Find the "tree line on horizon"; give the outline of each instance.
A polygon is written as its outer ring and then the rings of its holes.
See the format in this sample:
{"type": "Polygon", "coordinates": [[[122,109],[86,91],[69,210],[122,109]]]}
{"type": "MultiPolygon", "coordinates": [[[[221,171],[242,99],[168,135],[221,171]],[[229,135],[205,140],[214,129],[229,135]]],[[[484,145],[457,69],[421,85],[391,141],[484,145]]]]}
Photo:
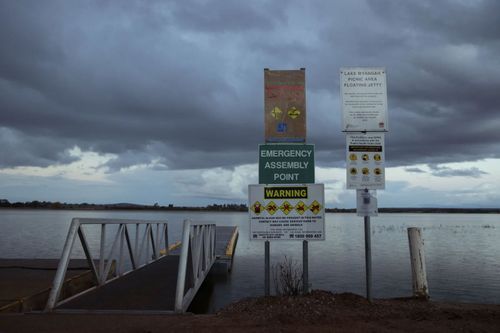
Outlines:
{"type": "MultiPolygon", "coordinates": [[[[154,210],[177,211],[189,210],[192,211],[230,211],[245,212],[249,210],[247,204],[213,204],[205,206],[175,206],[173,203],[165,206],[157,203],[150,205],[146,205],[127,203],[104,204],[82,203],[66,203],[34,200],[25,202],[10,202],[6,199],[0,199],[0,208],[46,209],[63,210],[65,209],[72,210],[154,210]]],[[[435,207],[398,207],[396,208],[379,208],[379,213],[474,213],[493,213],[500,214],[500,208],[457,208],[435,207]]],[[[325,208],[325,212],[330,213],[356,213],[356,208],[325,208]]]]}
{"type": "Polygon", "coordinates": [[[0,208],[22,208],[45,209],[71,209],[94,210],[196,210],[219,211],[247,211],[247,205],[243,204],[215,204],[204,206],[176,206],[172,204],[165,206],[155,203],[151,205],[147,205],[128,203],[101,204],[87,203],[66,203],[46,201],[38,201],[38,200],[22,202],[10,202],[6,199],[0,199],[0,208]]]}

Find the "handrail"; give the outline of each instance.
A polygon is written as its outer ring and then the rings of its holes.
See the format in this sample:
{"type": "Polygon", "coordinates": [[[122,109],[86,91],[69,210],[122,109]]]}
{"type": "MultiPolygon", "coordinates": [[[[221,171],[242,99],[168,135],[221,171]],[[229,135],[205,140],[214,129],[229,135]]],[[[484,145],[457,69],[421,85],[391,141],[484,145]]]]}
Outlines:
{"type": "Polygon", "coordinates": [[[168,230],[166,221],[152,221],[117,219],[73,218],[70,226],[61,257],[46,306],[45,311],[51,311],[56,307],[66,301],[58,302],[76,238],[78,235],[89,266],[97,285],[101,286],[114,279],[108,279],[116,250],[119,249],[117,267],[117,273],[118,277],[122,276],[145,265],[162,257],[160,250],[163,244],[166,250],[166,255],[168,255],[168,230]],[[101,225],[99,269],[97,269],[91,254],[90,250],[82,225],[101,225]],[[109,225],[118,225],[111,248],[107,257],[105,256],[106,228],[109,225]],[[124,251],[124,244],[127,247],[132,269],[123,273],[124,251]],[[129,233],[129,225],[135,225],[135,243],[132,247],[129,233]],[[145,225],[142,235],[140,233],[140,225],[145,225]],[[150,256],[150,249],[152,253],[150,256]]]}
{"type": "Polygon", "coordinates": [[[184,220],[183,231],[182,249],[180,254],[175,301],[175,312],[185,312],[205,278],[216,259],[215,251],[216,239],[216,224],[196,223],[189,220],[184,220]]]}

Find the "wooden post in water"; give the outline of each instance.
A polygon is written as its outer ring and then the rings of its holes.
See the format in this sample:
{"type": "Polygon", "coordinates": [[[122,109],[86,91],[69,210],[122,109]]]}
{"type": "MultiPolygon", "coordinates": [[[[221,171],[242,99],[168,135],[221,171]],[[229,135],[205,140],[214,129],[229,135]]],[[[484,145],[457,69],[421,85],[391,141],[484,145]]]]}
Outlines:
{"type": "Polygon", "coordinates": [[[408,229],[408,234],[411,264],[413,293],[415,297],[424,298],[429,298],[429,293],[427,280],[426,273],[425,258],[424,253],[424,243],[421,234],[421,229],[419,228],[413,227],[408,229]]]}

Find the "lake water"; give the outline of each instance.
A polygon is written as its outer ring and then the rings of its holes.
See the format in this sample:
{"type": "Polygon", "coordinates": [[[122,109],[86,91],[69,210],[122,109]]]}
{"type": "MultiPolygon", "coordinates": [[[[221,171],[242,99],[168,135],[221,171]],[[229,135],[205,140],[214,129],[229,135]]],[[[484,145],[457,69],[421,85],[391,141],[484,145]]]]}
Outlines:
{"type": "MultiPolygon", "coordinates": [[[[492,303],[500,303],[500,215],[492,214],[382,214],[371,219],[372,231],[373,298],[402,297],[411,295],[411,273],[407,233],[407,227],[423,227],[428,280],[431,298],[435,300],[492,303]]],[[[169,224],[169,243],[181,239],[182,221],[187,218],[197,222],[215,222],[219,225],[238,226],[240,233],[232,272],[228,277],[218,276],[212,277],[204,284],[201,293],[212,297],[200,297],[195,305],[197,311],[213,312],[232,301],[247,297],[264,295],[264,243],[260,241],[249,241],[247,213],[107,211],[0,210],[0,258],[59,258],[71,219],[77,217],[119,218],[157,220],[167,220],[169,224]]],[[[353,214],[326,214],[326,241],[309,242],[309,279],[313,289],[323,289],[335,292],[351,292],[365,295],[364,244],[364,219],[353,214]]],[[[301,265],[302,243],[290,241],[273,241],[271,245],[271,264],[283,261],[285,255],[301,265]]],[[[88,243],[98,243],[99,232],[87,235],[96,238],[88,243]]],[[[74,254],[83,258],[81,250],[74,254]]]]}

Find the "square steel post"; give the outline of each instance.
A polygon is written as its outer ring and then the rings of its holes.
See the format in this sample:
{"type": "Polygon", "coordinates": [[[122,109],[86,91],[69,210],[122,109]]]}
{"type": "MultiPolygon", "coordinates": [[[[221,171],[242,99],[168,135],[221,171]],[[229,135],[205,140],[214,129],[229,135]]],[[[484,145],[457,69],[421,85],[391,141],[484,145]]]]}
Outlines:
{"type": "Polygon", "coordinates": [[[364,220],[365,242],[365,255],[366,277],[366,297],[369,302],[372,302],[372,297],[371,293],[372,285],[372,271],[371,248],[371,234],[370,217],[365,215],[364,220]]]}
{"type": "Polygon", "coordinates": [[[270,296],[270,243],[269,241],[265,241],[265,296],[270,296]]]}

